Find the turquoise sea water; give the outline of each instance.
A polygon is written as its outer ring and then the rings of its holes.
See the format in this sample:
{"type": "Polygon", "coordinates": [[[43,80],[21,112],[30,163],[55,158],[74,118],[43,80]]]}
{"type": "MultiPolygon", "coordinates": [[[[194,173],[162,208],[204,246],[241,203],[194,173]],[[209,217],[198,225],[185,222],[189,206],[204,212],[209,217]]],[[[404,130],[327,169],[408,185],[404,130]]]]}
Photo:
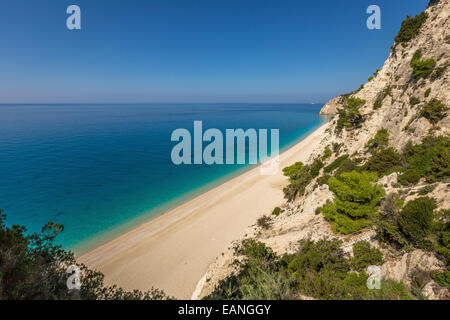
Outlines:
{"type": "Polygon", "coordinates": [[[171,151],[176,142],[170,142],[171,131],[184,127],[193,133],[193,120],[203,121],[203,131],[209,128],[217,128],[225,132],[226,128],[280,129],[280,149],[285,149],[297,142],[326,121],[318,115],[321,105],[293,104],[129,104],[55,105],[0,105],[0,206],[7,215],[7,224],[23,224],[31,231],[38,231],[47,221],[60,222],[66,227],[57,241],[67,248],[81,252],[139,224],[188,199],[252,167],[251,165],[173,165],[170,159],[171,151]]]}

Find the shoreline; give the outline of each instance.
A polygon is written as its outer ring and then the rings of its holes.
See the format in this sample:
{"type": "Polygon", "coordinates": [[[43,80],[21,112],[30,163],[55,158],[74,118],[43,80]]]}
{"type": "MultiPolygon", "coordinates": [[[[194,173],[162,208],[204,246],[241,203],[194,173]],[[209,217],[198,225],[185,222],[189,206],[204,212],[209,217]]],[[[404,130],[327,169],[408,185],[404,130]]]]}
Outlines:
{"type": "Polygon", "coordinates": [[[233,240],[237,239],[247,227],[255,223],[257,218],[270,212],[285,201],[282,190],[287,182],[280,169],[297,161],[305,161],[320,142],[328,122],[326,122],[295,144],[280,154],[280,165],[278,174],[271,176],[263,176],[259,174],[260,166],[251,169],[213,188],[142,224],[79,256],[78,261],[99,270],[105,274],[105,281],[109,284],[115,284],[129,290],[134,289],[149,290],[152,286],[163,290],[168,294],[177,298],[189,299],[208,267],[220,253],[227,249],[233,240]]]}

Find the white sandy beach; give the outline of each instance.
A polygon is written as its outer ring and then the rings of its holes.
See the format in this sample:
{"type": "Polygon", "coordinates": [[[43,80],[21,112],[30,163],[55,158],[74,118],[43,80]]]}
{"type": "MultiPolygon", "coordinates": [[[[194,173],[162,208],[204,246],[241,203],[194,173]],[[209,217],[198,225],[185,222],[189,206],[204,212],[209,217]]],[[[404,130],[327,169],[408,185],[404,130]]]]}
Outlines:
{"type": "Polygon", "coordinates": [[[280,155],[280,170],[276,175],[268,176],[260,174],[259,167],[246,172],[239,176],[220,185],[173,209],[98,247],[79,257],[78,260],[105,273],[107,284],[116,284],[126,289],[136,289],[147,290],[153,286],[164,290],[167,294],[180,298],[189,299],[197,284],[216,257],[229,247],[232,241],[240,237],[245,229],[256,222],[257,218],[264,214],[270,214],[274,207],[281,205],[284,201],[282,189],[287,183],[287,178],[283,176],[281,169],[298,161],[305,161],[314,149],[318,147],[327,124],[324,124],[300,142],[280,155]]]}

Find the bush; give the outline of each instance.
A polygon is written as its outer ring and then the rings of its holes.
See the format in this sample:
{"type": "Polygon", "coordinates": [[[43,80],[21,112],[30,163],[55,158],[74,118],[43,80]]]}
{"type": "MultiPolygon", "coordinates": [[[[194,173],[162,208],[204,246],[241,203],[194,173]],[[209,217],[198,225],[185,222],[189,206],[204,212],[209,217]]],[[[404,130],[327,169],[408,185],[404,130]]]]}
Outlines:
{"type": "Polygon", "coordinates": [[[410,105],[413,106],[420,103],[420,100],[418,98],[414,97],[410,97],[410,105]]]}
{"type": "MultiPolygon", "coordinates": [[[[428,183],[433,183],[437,181],[442,181],[450,176],[450,169],[448,165],[450,162],[450,137],[439,136],[439,137],[428,136],[424,138],[421,144],[415,145],[408,143],[403,150],[403,157],[410,168],[411,168],[420,174],[420,176],[424,177],[428,183]]],[[[417,174],[410,173],[413,177],[406,179],[406,177],[402,178],[412,182],[417,181],[417,174]]]]}
{"type": "Polygon", "coordinates": [[[281,212],[281,208],[279,207],[275,207],[272,212],[272,215],[278,216],[281,212]]]}
{"type": "Polygon", "coordinates": [[[369,171],[376,172],[380,177],[391,173],[401,165],[401,157],[397,151],[393,148],[389,147],[374,153],[363,167],[363,169],[369,171]]]}
{"type": "Polygon", "coordinates": [[[341,165],[345,159],[346,160],[349,156],[348,155],[344,155],[342,156],[341,156],[336,159],[329,165],[324,168],[324,172],[326,173],[330,173],[341,165]]]}
{"type": "Polygon", "coordinates": [[[284,255],[281,260],[281,270],[294,276],[298,285],[299,291],[303,294],[317,298],[324,299],[328,299],[337,298],[340,288],[340,283],[350,269],[345,257],[345,254],[340,247],[340,242],[336,240],[331,241],[327,240],[321,240],[314,242],[307,240],[300,240],[299,247],[296,253],[284,255]]]}
{"type": "Polygon", "coordinates": [[[421,51],[419,48],[414,54],[412,59],[410,65],[413,69],[413,76],[415,79],[426,78],[433,72],[435,65],[436,67],[436,62],[435,60],[431,58],[424,60],[420,60],[421,56],[421,51]]]}
{"type": "Polygon", "coordinates": [[[328,147],[326,147],[324,151],[324,155],[323,153],[321,160],[324,161],[329,158],[332,154],[332,152],[330,148],[328,147]]]}
{"type": "Polygon", "coordinates": [[[257,219],[257,226],[258,226],[265,230],[270,228],[272,223],[271,220],[272,219],[268,216],[265,215],[257,219]]]}
{"type": "Polygon", "coordinates": [[[440,78],[444,75],[447,68],[450,64],[448,61],[446,64],[440,67],[436,68],[434,72],[432,73],[431,77],[431,81],[435,81],[436,79],[440,78]]]}
{"type": "Polygon", "coordinates": [[[353,171],[340,174],[339,179],[331,177],[328,183],[331,191],[334,193],[334,204],[324,204],[321,210],[325,218],[330,221],[334,232],[338,233],[349,234],[360,230],[369,225],[370,221],[367,218],[377,212],[377,207],[379,202],[384,195],[384,190],[380,185],[372,184],[378,180],[376,173],[362,172],[353,171]]]}
{"type": "Polygon", "coordinates": [[[401,212],[400,216],[398,218],[398,222],[403,232],[408,236],[417,244],[420,246],[424,244],[424,240],[429,234],[431,230],[433,218],[433,212],[436,207],[436,202],[434,199],[427,197],[420,197],[407,203],[401,212]]]}
{"type": "Polygon", "coordinates": [[[317,179],[317,182],[319,186],[321,185],[328,184],[328,181],[331,176],[329,174],[325,174],[323,175],[317,179]]]}
{"type": "Polygon", "coordinates": [[[431,274],[432,279],[439,285],[442,286],[450,286],[450,271],[448,270],[441,272],[436,271],[432,271],[431,274]]]}
{"type": "Polygon", "coordinates": [[[146,292],[135,290],[129,292],[115,286],[104,286],[104,275],[81,264],[77,264],[73,253],[53,244],[56,237],[64,229],[62,225],[48,222],[42,229],[41,233],[27,234],[25,227],[17,225],[5,227],[6,216],[0,211],[0,300],[17,300],[21,299],[28,300],[71,300],[75,299],[88,300],[136,300],[140,299],[153,300],[168,299],[164,292],[153,288],[146,292]],[[77,290],[68,290],[66,282],[68,278],[67,269],[71,265],[77,265],[81,271],[81,288],[77,290]]]}
{"type": "Polygon", "coordinates": [[[323,167],[323,162],[321,160],[317,159],[315,159],[311,165],[310,168],[310,172],[311,178],[314,178],[318,176],[321,168],[323,167]]]}
{"type": "Polygon", "coordinates": [[[423,187],[423,188],[419,190],[418,194],[421,195],[425,195],[431,192],[435,189],[437,185],[433,185],[429,184],[431,185],[427,185],[423,187]]]}
{"type": "Polygon", "coordinates": [[[374,109],[378,109],[382,107],[382,103],[385,98],[390,94],[392,89],[391,86],[388,86],[380,92],[377,96],[373,106],[374,109]]]}
{"type": "Polygon", "coordinates": [[[279,257],[274,253],[272,249],[261,242],[258,242],[253,239],[244,239],[239,245],[234,248],[236,255],[242,256],[243,260],[236,260],[234,263],[239,271],[220,281],[212,293],[204,298],[205,300],[232,299],[244,299],[255,298],[255,294],[261,294],[261,297],[276,299],[278,294],[287,299],[288,291],[283,296],[279,289],[288,290],[291,286],[285,286],[286,277],[280,278],[284,275],[278,273],[279,257]],[[268,278],[277,279],[278,284],[274,283],[268,278]],[[278,274],[278,279],[275,277],[278,274]]]}
{"type": "Polygon", "coordinates": [[[388,145],[389,139],[389,134],[387,130],[386,129],[382,129],[377,132],[375,136],[367,142],[366,147],[368,147],[370,152],[373,153],[378,150],[388,145]]]}
{"type": "Polygon", "coordinates": [[[315,159],[311,165],[303,165],[303,163],[299,162],[289,167],[284,168],[282,172],[290,177],[290,184],[283,189],[285,196],[289,201],[293,200],[297,195],[303,195],[306,187],[311,181],[311,180],[319,175],[320,170],[323,166],[323,162],[319,159],[315,159]]]}
{"type": "Polygon", "coordinates": [[[235,253],[243,258],[234,261],[237,271],[225,279],[220,281],[214,290],[206,299],[250,299],[254,300],[267,299],[294,299],[299,298],[301,294],[320,299],[410,299],[411,296],[405,286],[401,283],[390,280],[381,282],[381,290],[369,290],[366,285],[368,277],[364,272],[358,273],[351,271],[349,258],[341,247],[342,243],[338,240],[321,240],[314,242],[306,239],[299,241],[298,247],[294,253],[286,254],[280,259],[272,250],[264,244],[251,239],[246,239],[235,249],[235,253]]]}
{"type": "Polygon", "coordinates": [[[424,97],[428,97],[429,96],[431,92],[431,88],[429,88],[425,91],[424,96],[424,97]]]}
{"type": "Polygon", "coordinates": [[[343,109],[338,110],[338,118],[336,128],[340,132],[344,127],[348,129],[355,128],[359,127],[362,122],[364,122],[364,118],[359,111],[359,108],[365,104],[364,100],[357,98],[348,98],[343,109]]]}
{"type": "Polygon", "coordinates": [[[424,117],[434,124],[443,119],[447,114],[447,112],[449,108],[440,101],[440,100],[433,98],[433,99],[426,103],[425,104],[421,110],[419,114],[419,116],[424,117]]]}
{"type": "Polygon", "coordinates": [[[367,241],[359,241],[353,245],[353,250],[352,267],[354,270],[361,271],[365,270],[369,265],[382,265],[384,262],[383,255],[379,249],[371,247],[370,243],[367,241]]]}
{"type": "Polygon", "coordinates": [[[398,176],[398,179],[399,183],[405,186],[410,185],[414,185],[418,183],[420,179],[420,173],[415,169],[408,169],[402,174],[398,176]]]}
{"type": "Polygon", "coordinates": [[[346,158],[339,167],[334,173],[334,176],[338,178],[342,173],[347,172],[356,171],[360,171],[361,167],[359,167],[360,159],[354,159],[346,158]]]}
{"type": "Polygon", "coordinates": [[[390,193],[383,201],[381,205],[380,215],[377,218],[376,224],[378,237],[380,241],[385,242],[400,248],[404,246],[408,243],[400,229],[398,225],[397,218],[399,212],[403,206],[404,202],[396,193],[390,193]]]}
{"type": "Polygon", "coordinates": [[[409,41],[410,40],[414,38],[419,32],[421,27],[428,17],[428,15],[426,12],[422,12],[422,13],[418,15],[413,18],[412,17],[408,17],[402,22],[401,27],[396,37],[395,36],[395,41],[400,43],[409,41]]]}
{"type": "Polygon", "coordinates": [[[289,177],[292,179],[294,179],[296,175],[300,172],[304,166],[305,165],[301,162],[296,162],[296,163],[290,166],[286,167],[282,169],[284,175],[289,177]]]}

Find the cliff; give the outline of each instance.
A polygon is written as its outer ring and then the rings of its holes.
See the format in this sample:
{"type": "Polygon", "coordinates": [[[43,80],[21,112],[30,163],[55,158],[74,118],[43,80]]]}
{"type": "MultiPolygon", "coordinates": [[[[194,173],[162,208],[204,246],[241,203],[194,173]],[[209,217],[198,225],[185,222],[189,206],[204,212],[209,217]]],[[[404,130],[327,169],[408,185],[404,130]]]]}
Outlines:
{"type": "MultiPolygon", "coordinates": [[[[381,131],[387,139],[384,151],[390,147],[404,157],[406,146],[422,143],[425,136],[449,137],[450,119],[448,108],[450,104],[450,0],[433,0],[422,15],[415,20],[407,20],[391,48],[389,56],[382,67],[371,80],[352,93],[334,98],[321,109],[320,114],[334,114],[322,139],[321,146],[309,158],[309,164],[319,160],[322,164],[320,171],[300,192],[296,192],[281,208],[281,213],[276,216],[266,213],[270,220],[270,227],[264,228],[257,224],[248,228],[247,237],[263,243],[280,255],[295,251],[299,240],[308,239],[315,241],[326,238],[342,240],[342,249],[351,254],[354,243],[365,240],[383,253],[385,261],[381,267],[383,278],[404,282],[413,291],[414,276],[418,271],[428,273],[419,292],[430,299],[446,299],[450,297],[447,287],[438,284],[428,276],[434,272],[448,272],[442,252],[437,253],[428,247],[410,244],[401,247],[381,241],[380,228],[375,222],[356,232],[345,234],[333,230],[333,222],[320,213],[320,209],[335,198],[327,183],[318,183],[318,179],[334,172],[324,173],[325,168],[344,155],[354,160],[353,167],[366,167],[373,157],[383,154],[370,149],[379,147],[373,138],[381,131]],[[411,36],[406,28],[412,25],[416,32],[411,36]],[[325,149],[331,154],[325,158],[325,149]]],[[[423,176],[413,183],[402,184],[399,177],[412,170],[410,164],[402,163],[403,168],[380,175],[377,184],[383,187],[386,195],[397,195],[404,204],[420,197],[425,187],[431,189],[425,194],[436,201],[436,210],[447,210],[447,220],[450,201],[448,193],[448,164],[450,153],[448,143],[439,157],[445,173],[431,183],[431,179],[423,176]]],[[[194,299],[211,293],[221,281],[237,270],[234,261],[241,259],[235,249],[230,248],[211,265],[194,299]]],[[[238,245],[243,239],[237,239],[234,246],[238,245]]]]}

